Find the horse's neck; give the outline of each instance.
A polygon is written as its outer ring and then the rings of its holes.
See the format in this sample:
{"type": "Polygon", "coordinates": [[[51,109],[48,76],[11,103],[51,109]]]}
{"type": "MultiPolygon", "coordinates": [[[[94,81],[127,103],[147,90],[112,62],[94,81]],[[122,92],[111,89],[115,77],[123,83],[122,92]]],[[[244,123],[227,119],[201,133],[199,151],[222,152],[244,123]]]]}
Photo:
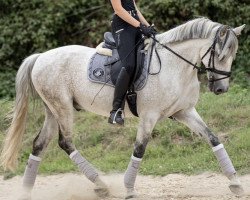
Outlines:
{"type": "MultiPolygon", "coordinates": [[[[193,66],[192,66],[172,53],[165,49],[158,46],[160,48],[159,51],[162,62],[162,72],[160,75],[162,80],[169,82],[176,82],[180,84],[182,84],[189,83],[193,81],[197,82],[197,71],[193,70],[193,66]]],[[[200,62],[200,52],[204,45],[208,43],[208,39],[196,39],[194,40],[189,40],[167,44],[166,45],[183,57],[185,58],[194,64],[199,64],[200,62]]],[[[159,65],[153,67],[156,72],[158,67],[159,69],[159,65]]]]}
{"type": "MultiPolygon", "coordinates": [[[[171,45],[173,49],[174,50],[180,55],[185,58],[189,61],[194,64],[200,62],[200,53],[202,48],[206,45],[208,40],[206,39],[191,39],[193,40],[188,40],[180,42],[176,42],[171,45]]],[[[180,61],[184,62],[183,65],[189,65],[190,68],[190,64],[182,60],[180,61]]]]}
{"type": "MultiPolygon", "coordinates": [[[[193,39],[191,40],[187,40],[185,41],[166,44],[169,47],[174,51],[189,61],[194,64],[200,64],[201,60],[200,59],[200,53],[203,47],[207,45],[208,41],[208,39],[193,39]]],[[[161,54],[163,54],[164,61],[168,64],[170,64],[169,68],[170,67],[177,69],[178,69],[184,73],[185,73],[186,70],[191,69],[193,70],[193,66],[192,66],[166,49],[162,48],[161,54]]]]}

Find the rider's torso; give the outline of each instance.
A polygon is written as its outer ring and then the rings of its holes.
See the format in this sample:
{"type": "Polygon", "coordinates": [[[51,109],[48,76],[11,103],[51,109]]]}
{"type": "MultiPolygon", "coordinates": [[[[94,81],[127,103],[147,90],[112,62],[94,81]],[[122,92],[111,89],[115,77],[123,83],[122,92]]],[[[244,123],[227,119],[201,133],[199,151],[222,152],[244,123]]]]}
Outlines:
{"type": "Polygon", "coordinates": [[[126,10],[128,11],[135,10],[134,0],[133,2],[133,0],[121,0],[122,7],[126,10]]]}
{"type": "MultiPolygon", "coordinates": [[[[114,31],[121,30],[119,29],[125,28],[130,25],[118,16],[119,15],[114,14],[113,16],[112,23],[112,30],[114,31]]],[[[121,0],[122,7],[126,10],[128,11],[132,11],[132,10],[135,11],[136,9],[134,4],[134,0],[121,0]]],[[[131,12],[130,13],[132,17],[138,20],[139,20],[139,18],[136,12],[131,13],[131,12]]]]}

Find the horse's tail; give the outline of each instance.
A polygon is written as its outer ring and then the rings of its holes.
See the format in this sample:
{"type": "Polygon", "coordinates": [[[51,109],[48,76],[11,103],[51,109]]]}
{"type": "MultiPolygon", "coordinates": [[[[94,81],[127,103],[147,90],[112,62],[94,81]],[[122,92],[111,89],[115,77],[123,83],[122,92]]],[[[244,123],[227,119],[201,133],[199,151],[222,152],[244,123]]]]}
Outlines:
{"type": "Polygon", "coordinates": [[[29,94],[30,92],[33,96],[36,92],[31,79],[31,73],[34,65],[36,61],[40,54],[34,54],[25,59],[19,69],[16,78],[16,97],[15,104],[13,109],[12,120],[11,124],[7,132],[6,138],[3,145],[3,149],[1,155],[1,163],[5,170],[8,169],[13,171],[17,167],[18,154],[21,147],[22,142],[22,138],[24,134],[26,126],[26,122],[28,110],[28,106],[29,94]]]}

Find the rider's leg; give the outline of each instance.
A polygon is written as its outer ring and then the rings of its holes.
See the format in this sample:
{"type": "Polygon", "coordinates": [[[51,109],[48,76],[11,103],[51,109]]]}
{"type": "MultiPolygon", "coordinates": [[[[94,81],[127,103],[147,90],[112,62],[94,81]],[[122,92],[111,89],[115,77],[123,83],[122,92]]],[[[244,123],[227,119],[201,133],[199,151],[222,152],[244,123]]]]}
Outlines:
{"type": "Polygon", "coordinates": [[[125,68],[123,66],[122,68],[117,79],[117,81],[115,87],[113,104],[113,108],[111,112],[109,113],[111,114],[108,121],[109,123],[114,124],[116,123],[122,125],[124,124],[124,121],[121,115],[124,108],[124,102],[127,90],[129,85],[130,77],[125,68]]]}
{"type": "Polygon", "coordinates": [[[126,27],[120,29],[116,31],[116,30],[113,31],[113,35],[116,42],[117,48],[122,64],[122,69],[120,73],[116,82],[115,90],[114,94],[113,107],[112,111],[109,113],[111,114],[108,121],[109,123],[114,124],[116,123],[122,125],[124,124],[124,120],[122,117],[122,112],[124,105],[124,101],[129,85],[130,84],[132,80],[131,79],[133,76],[136,63],[136,58],[135,60],[136,54],[136,48],[135,46],[139,37],[138,36],[139,32],[136,28],[129,25],[126,25],[126,27]]]}

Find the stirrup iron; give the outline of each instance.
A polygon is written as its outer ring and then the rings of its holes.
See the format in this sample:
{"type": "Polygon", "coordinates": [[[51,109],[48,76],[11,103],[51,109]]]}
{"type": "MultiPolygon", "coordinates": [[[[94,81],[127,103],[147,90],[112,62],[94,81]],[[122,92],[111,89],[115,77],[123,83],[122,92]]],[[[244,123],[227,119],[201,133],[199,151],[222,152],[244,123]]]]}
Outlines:
{"type": "Polygon", "coordinates": [[[119,112],[121,112],[122,113],[121,116],[123,113],[123,111],[120,107],[115,113],[112,123],[115,124],[117,123],[115,120],[118,113],[119,112]]]}

